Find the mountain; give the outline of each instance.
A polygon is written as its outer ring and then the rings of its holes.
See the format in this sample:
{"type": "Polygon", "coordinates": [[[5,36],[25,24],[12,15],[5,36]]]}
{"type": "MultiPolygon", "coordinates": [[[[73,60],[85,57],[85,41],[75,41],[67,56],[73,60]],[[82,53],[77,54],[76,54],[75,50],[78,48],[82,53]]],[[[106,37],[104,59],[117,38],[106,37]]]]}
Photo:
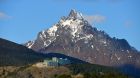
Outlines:
{"type": "Polygon", "coordinates": [[[123,68],[126,72],[127,68],[130,68],[137,73],[136,69],[140,68],[140,54],[134,47],[130,46],[126,39],[119,39],[114,37],[112,38],[106,33],[103,31],[99,30],[88,23],[88,21],[83,17],[81,13],[74,11],[76,10],[71,10],[69,15],[67,17],[63,16],[58,23],[54,24],[53,26],[48,29],[42,31],[38,33],[36,40],[30,41],[25,44],[25,46],[29,48],[39,52],[46,53],[55,52],[60,53],[77,58],[90,63],[95,64],[103,65],[108,66],[113,66],[123,68]]]}

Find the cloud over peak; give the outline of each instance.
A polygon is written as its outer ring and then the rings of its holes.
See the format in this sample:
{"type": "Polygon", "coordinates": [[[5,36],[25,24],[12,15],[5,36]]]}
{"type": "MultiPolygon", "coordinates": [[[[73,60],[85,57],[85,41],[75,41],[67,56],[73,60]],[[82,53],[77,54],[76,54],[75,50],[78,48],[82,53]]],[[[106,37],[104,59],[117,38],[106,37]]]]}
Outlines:
{"type": "Polygon", "coordinates": [[[97,23],[101,23],[105,21],[106,19],[106,17],[102,15],[84,15],[84,17],[90,24],[97,23]]]}

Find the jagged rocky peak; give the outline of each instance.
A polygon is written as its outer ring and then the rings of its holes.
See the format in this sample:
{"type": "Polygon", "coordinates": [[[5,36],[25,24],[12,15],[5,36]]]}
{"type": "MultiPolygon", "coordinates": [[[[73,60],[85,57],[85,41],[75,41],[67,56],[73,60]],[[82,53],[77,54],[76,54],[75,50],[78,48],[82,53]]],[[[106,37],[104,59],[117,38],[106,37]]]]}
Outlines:
{"type": "Polygon", "coordinates": [[[70,30],[72,35],[75,36],[75,35],[78,31],[79,33],[83,30],[88,29],[90,28],[91,30],[91,25],[83,18],[82,14],[72,9],[67,17],[65,17],[63,16],[58,23],[53,25],[53,26],[46,30],[43,30],[41,33],[40,37],[42,38],[46,38],[46,35],[44,34],[48,34],[50,36],[57,36],[56,33],[57,30],[61,28],[68,29],[70,30]]]}
{"type": "MultiPolygon", "coordinates": [[[[77,41],[83,39],[90,39],[94,36],[91,34],[86,32],[89,32],[93,30],[92,26],[83,18],[82,14],[72,9],[69,14],[69,15],[65,17],[63,16],[58,23],[55,24],[48,29],[44,30],[43,30],[40,32],[39,33],[37,39],[33,42],[28,42],[26,46],[29,48],[31,48],[35,46],[36,45],[43,45],[41,46],[37,46],[40,48],[48,47],[49,45],[55,41],[58,36],[61,36],[65,34],[65,35],[68,34],[70,35],[68,35],[72,41],[77,41]]],[[[35,47],[35,49],[39,49],[37,48],[35,47]]]]}
{"type": "Polygon", "coordinates": [[[80,27],[82,25],[79,25],[85,22],[85,20],[83,20],[82,14],[78,12],[73,9],[72,9],[67,17],[63,16],[58,23],[53,25],[53,26],[46,30],[43,30],[41,34],[42,35],[44,35],[45,39],[47,37],[43,34],[48,33],[50,36],[56,36],[55,32],[56,32],[59,27],[67,27],[73,29],[71,30],[75,30],[75,29],[80,27]]]}
{"type": "Polygon", "coordinates": [[[83,19],[82,13],[77,12],[75,9],[72,9],[69,14],[69,15],[70,18],[74,18],[83,19]]]}

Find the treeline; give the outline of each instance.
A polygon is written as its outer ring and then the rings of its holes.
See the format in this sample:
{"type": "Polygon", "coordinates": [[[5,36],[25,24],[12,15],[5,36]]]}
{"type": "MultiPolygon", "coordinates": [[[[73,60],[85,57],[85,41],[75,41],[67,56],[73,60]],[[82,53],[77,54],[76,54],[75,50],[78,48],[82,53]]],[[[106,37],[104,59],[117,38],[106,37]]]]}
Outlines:
{"type": "MultiPolygon", "coordinates": [[[[79,74],[79,73],[83,75],[83,76],[79,78],[131,78],[131,77],[125,74],[124,74],[118,70],[114,68],[110,67],[103,66],[92,64],[74,64],[72,65],[68,65],[67,67],[71,70],[73,75],[75,75],[79,74]]],[[[62,76],[58,76],[58,78],[67,78],[63,76],[67,76],[68,75],[64,75],[62,76]]],[[[71,76],[70,78],[72,78],[71,76]]]]}

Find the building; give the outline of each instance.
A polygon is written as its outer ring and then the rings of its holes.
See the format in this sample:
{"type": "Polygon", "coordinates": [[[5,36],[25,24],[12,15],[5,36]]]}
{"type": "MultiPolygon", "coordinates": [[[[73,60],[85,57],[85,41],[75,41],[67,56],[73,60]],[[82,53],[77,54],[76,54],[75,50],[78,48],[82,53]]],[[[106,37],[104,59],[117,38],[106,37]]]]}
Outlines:
{"type": "Polygon", "coordinates": [[[51,59],[45,59],[43,63],[44,65],[49,66],[58,66],[58,58],[54,57],[51,59]]]}
{"type": "Polygon", "coordinates": [[[64,65],[72,63],[69,61],[71,60],[66,59],[68,58],[63,59],[63,58],[52,57],[52,59],[45,59],[43,62],[44,65],[49,66],[55,66],[53,67],[64,65]]]}
{"type": "Polygon", "coordinates": [[[58,61],[60,65],[63,65],[70,64],[70,60],[66,59],[68,58],[62,59],[64,58],[59,58],[58,61]]]}

